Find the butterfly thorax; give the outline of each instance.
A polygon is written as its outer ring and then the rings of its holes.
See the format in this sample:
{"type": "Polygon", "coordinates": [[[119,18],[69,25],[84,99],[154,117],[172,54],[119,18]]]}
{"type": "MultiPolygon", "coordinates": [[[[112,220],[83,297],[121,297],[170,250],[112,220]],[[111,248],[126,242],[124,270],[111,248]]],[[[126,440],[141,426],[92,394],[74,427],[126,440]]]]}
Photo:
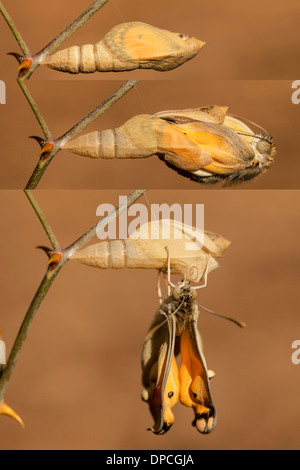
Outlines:
{"type": "Polygon", "coordinates": [[[167,298],[162,306],[162,310],[163,310],[167,317],[176,315],[176,336],[180,335],[186,326],[186,324],[197,320],[198,312],[198,307],[195,301],[197,294],[195,289],[191,288],[190,282],[181,282],[174,288],[169,298],[167,298]]]}

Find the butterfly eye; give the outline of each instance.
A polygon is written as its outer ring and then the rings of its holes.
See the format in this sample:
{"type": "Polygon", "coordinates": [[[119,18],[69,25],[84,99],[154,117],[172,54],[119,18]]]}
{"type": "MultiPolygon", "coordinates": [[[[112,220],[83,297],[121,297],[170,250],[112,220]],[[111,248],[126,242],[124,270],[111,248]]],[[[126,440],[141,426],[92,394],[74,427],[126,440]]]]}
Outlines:
{"type": "Polygon", "coordinates": [[[197,298],[197,293],[195,289],[191,289],[190,292],[190,297],[193,301],[194,300],[197,298]]]}
{"type": "Polygon", "coordinates": [[[180,300],[180,299],[182,295],[182,291],[180,287],[175,287],[172,294],[175,301],[176,299],[176,301],[180,300]]]}
{"type": "Polygon", "coordinates": [[[265,140],[261,140],[257,143],[256,147],[258,151],[262,154],[271,154],[273,147],[273,143],[270,141],[265,140]]]}
{"type": "Polygon", "coordinates": [[[179,37],[184,40],[186,40],[190,37],[184,34],[179,34],[179,37]]]}

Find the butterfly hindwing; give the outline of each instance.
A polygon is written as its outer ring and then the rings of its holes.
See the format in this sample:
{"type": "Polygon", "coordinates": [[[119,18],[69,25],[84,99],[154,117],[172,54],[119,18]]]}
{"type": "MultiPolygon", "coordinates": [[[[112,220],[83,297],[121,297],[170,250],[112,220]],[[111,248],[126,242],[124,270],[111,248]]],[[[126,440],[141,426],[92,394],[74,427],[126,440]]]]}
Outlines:
{"type": "Polygon", "coordinates": [[[195,417],[193,424],[200,433],[207,434],[212,432],[216,424],[216,413],[210,391],[209,376],[204,356],[202,352],[202,348],[201,339],[197,329],[195,319],[191,318],[187,323],[181,335],[181,339],[180,344],[182,361],[179,374],[180,386],[180,401],[185,405],[194,409],[195,417]]]}

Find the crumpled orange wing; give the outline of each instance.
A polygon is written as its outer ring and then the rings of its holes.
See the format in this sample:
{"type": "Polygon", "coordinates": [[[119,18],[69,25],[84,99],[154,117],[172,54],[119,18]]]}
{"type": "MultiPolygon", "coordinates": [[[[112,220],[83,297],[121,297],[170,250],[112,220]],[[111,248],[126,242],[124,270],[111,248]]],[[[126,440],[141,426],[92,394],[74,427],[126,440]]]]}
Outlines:
{"type": "Polygon", "coordinates": [[[213,163],[212,157],[210,155],[207,148],[200,145],[191,138],[184,129],[186,125],[181,126],[175,125],[165,122],[162,120],[157,120],[158,125],[156,126],[155,130],[157,141],[157,150],[167,164],[181,170],[193,172],[198,170],[213,163]]]}
{"type": "Polygon", "coordinates": [[[174,353],[176,328],[175,317],[168,318],[167,322],[160,327],[159,324],[166,321],[166,316],[159,313],[156,316],[147,336],[144,345],[142,355],[143,381],[144,389],[142,393],[142,397],[144,401],[148,402],[150,410],[155,422],[153,426],[149,429],[156,434],[163,434],[168,431],[174,422],[174,417],[172,409],[179,399],[179,387],[178,370],[174,353]]]}
{"type": "Polygon", "coordinates": [[[222,174],[231,173],[250,164],[255,156],[255,152],[249,143],[231,129],[212,123],[195,122],[179,125],[174,125],[175,128],[183,133],[211,157],[211,163],[202,166],[192,171],[197,171],[202,168],[206,171],[217,174],[222,174]]]}
{"type": "Polygon", "coordinates": [[[182,333],[180,346],[181,350],[181,355],[182,361],[179,373],[180,389],[180,399],[181,403],[194,409],[196,417],[193,423],[196,427],[198,431],[204,434],[208,434],[214,430],[216,423],[216,412],[211,395],[209,381],[209,377],[206,365],[205,359],[201,351],[200,339],[197,330],[195,321],[193,320],[186,325],[182,333]]]}

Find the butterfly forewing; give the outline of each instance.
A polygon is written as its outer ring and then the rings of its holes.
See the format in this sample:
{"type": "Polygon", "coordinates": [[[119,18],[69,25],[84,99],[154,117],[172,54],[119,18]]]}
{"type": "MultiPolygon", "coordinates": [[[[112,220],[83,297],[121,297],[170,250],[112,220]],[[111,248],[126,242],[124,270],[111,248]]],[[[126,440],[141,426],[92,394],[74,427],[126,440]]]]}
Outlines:
{"type": "Polygon", "coordinates": [[[179,390],[178,371],[174,353],[176,325],[175,318],[171,316],[166,317],[163,311],[159,311],[155,317],[154,321],[151,326],[145,341],[142,353],[143,383],[145,388],[142,395],[143,399],[148,402],[151,413],[154,419],[154,424],[150,429],[156,434],[163,434],[169,430],[174,421],[174,416],[171,409],[179,399],[179,390]]]}

